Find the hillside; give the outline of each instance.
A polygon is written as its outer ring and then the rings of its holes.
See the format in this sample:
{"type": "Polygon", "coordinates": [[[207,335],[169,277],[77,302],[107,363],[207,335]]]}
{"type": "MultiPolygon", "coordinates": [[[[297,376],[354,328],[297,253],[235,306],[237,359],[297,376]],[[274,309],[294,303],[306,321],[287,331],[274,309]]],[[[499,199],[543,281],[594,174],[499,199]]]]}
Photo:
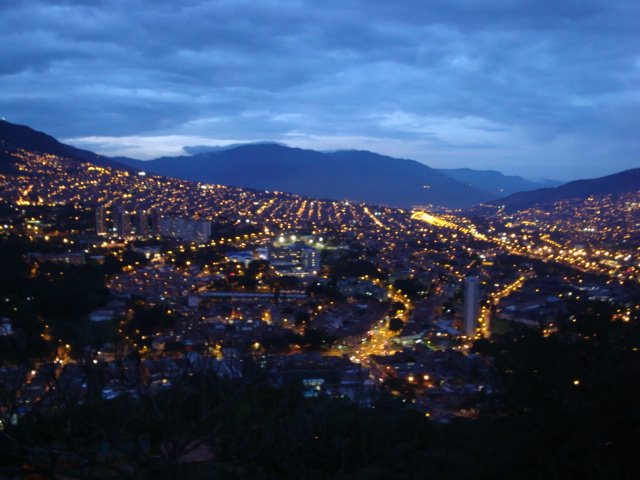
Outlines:
{"type": "Polygon", "coordinates": [[[14,124],[0,119],[0,169],[7,170],[12,166],[8,165],[12,158],[6,153],[22,149],[32,152],[45,153],[74,159],[83,162],[87,162],[102,166],[109,166],[128,170],[130,168],[107,157],[99,155],[90,151],[80,149],[67,145],[61,143],[53,137],[42,132],[37,131],[27,126],[14,124]]]}
{"type": "Polygon", "coordinates": [[[537,204],[544,204],[572,198],[585,198],[591,195],[613,195],[640,190],[640,168],[637,168],[598,178],[573,181],[555,188],[546,188],[517,193],[489,203],[497,205],[503,205],[510,210],[517,210],[527,208],[537,204]]]}

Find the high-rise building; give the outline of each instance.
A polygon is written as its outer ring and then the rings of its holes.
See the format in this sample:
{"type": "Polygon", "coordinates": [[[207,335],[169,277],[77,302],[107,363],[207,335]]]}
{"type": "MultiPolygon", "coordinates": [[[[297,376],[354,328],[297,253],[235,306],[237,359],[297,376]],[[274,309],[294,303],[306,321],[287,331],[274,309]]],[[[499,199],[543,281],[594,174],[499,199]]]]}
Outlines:
{"type": "Polygon", "coordinates": [[[161,217],[162,217],[158,208],[152,208],[150,212],[151,222],[151,232],[154,234],[159,234],[160,232],[160,223],[161,217]]]}
{"type": "Polygon", "coordinates": [[[475,336],[478,327],[479,307],[480,298],[479,297],[479,282],[477,277],[466,277],[464,284],[464,319],[463,332],[465,336],[470,337],[475,336]]]}
{"type": "Polygon", "coordinates": [[[131,215],[122,207],[118,207],[114,209],[114,226],[116,235],[120,237],[127,237],[131,235],[131,215]]]}
{"type": "Polygon", "coordinates": [[[105,235],[107,232],[107,220],[106,218],[107,214],[105,206],[97,206],[95,213],[95,227],[97,235],[105,235]]]}
{"type": "Polygon", "coordinates": [[[136,212],[136,235],[141,237],[145,237],[149,235],[150,231],[149,214],[144,210],[140,210],[136,212]]]}
{"type": "Polygon", "coordinates": [[[195,220],[194,237],[193,241],[206,242],[210,239],[212,230],[212,225],[211,221],[207,220],[195,220]]]}

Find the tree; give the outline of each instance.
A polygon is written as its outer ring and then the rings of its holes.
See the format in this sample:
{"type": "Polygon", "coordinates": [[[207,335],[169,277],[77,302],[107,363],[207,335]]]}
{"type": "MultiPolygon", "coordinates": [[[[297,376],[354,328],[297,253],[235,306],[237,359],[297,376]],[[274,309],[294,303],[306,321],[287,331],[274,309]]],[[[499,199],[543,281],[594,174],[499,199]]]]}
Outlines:
{"type": "Polygon", "coordinates": [[[404,325],[403,321],[399,318],[395,317],[389,319],[388,325],[388,329],[391,331],[398,332],[396,331],[401,331],[404,326],[404,325]]]}

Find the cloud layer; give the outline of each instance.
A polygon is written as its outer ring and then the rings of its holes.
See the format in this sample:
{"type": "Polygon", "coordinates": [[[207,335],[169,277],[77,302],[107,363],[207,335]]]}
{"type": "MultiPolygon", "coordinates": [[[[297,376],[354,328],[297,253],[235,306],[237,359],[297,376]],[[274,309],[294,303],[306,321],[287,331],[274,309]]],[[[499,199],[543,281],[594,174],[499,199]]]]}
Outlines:
{"type": "Polygon", "coordinates": [[[640,165],[640,31],[637,27],[640,5],[636,1],[542,0],[433,1],[329,0],[324,2],[271,0],[252,1],[156,0],[26,0],[0,4],[3,40],[0,44],[0,115],[108,154],[127,154],[143,158],[182,152],[183,145],[210,145],[267,139],[315,149],[362,148],[419,160],[436,167],[463,166],[566,179],[607,173],[640,165]]]}

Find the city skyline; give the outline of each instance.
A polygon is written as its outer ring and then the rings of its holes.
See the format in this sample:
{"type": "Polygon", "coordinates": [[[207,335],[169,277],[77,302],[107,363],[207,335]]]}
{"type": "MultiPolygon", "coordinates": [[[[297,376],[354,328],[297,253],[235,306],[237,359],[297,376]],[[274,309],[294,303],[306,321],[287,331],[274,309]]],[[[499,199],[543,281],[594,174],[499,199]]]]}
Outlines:
{"type": "MultiPolygon", "coordinates": [[[[474,189],[437,171],[430,178],[410,169],[394,183],[394,170],[375,171],[376,155],[360,152],[334,153],[338,158],[366,158],[350,176],[344,163],[327,163],[334,182],[347,184],[346,198],[296,194],[283,189],[240,187],[229,179],[219,182],[184,178],[126,164],[62,144],[48,134],[0,120],[0,426],[1,478],[217,478],[222,471],[241,479],[358,478],[590,478],[594,472],[623,479],[640,470],[633,438],[637,431],[640,319],[640,168],[595,180],[518,193],[466,209],[430,203],[391,206],[359,198],[358,183],[373,191],[399,184],[406,191],[418,179],[419,198],[428,199],[440,188],[473,206],[474,189]]],[[[286,159],[285,146],[261,145],[239,148],[260,161],[243,169],[266,178],[264,149],[286,159]]],[[[277,179],[301,167],[301,152],[293,151],[293,163],[274,171],[277,179]]],[[[320,183],[321,170],[301,175],[320,183]]],[[[501,175],[490,175],[486,183],[496,188],[501,175]]],[[[235,155],[232,169],[243,168],[235,155]]]]}
{"type": "Polygon", "coordinates": [[[2,51],[0,117],[49,132],[71,144],[106,154],[146,158],[181,153],[186,146],[269,140],[317,150],[362,149],[420,161],[434,168],[457,167],[498,170],[504,173],[569,180],[601,176],[636,166],[640,146],[636,137],[639,115],[636,85],[640,71],[638,32],[632,23],[638,8],[630,1],[608,6],[593,2],[525,3],[494,2],[480,6],[440,2],[394,5],[352,2],[323,4],[263,2],[256,4],[195,1],[181,4],[136,2],[30,2],[0,7],[0,15],[6,28],[2,51]]]}
{"type": "Polygon", "coordinates": [[[591,0],[384,1],[338,0],[25,0],[0,3],[0,254],[0,479],[333,479],[636,478],[640,469],[635,439],[640,432],[640,163],[640,53],[639,4],[626,0],[608,4],[591,0]]]}

